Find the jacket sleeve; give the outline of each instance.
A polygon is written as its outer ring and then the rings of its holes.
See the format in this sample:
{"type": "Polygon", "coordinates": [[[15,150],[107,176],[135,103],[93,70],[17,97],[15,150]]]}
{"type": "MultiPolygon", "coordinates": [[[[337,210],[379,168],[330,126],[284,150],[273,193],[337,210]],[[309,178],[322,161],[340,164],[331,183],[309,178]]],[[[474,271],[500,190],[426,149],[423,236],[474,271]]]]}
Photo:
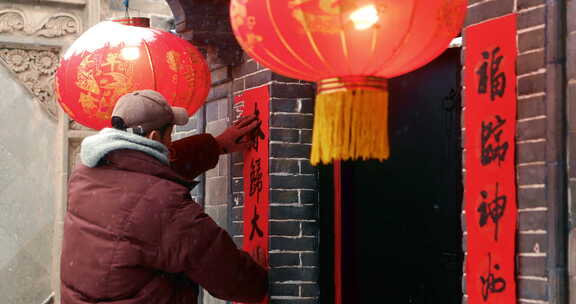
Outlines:
{"type": "Polygon", "coordinates": [[[245,302],[258,302],[266,296],[268,285],[267,271],[253,260],[246,252],[238,249],[226,231],[222,229],[194,202],[189,202],[177,210],[172,217],[163,234],[162,243],[159,258],[163,270],[174,273],[183,272],[193,281],[197,283],[214,296],[223,300],[245,302]]]}
{"type": "Polygon", "coordinates": [[[214,137],[209,134],[201,134],[199,135],[191,136],[173,142],[170,149],[170,159],[171,167],[178,173],[187,179],[192,180],[202,173],[215,167],[218,162],[220,153],[220,148],[214,137]]]}

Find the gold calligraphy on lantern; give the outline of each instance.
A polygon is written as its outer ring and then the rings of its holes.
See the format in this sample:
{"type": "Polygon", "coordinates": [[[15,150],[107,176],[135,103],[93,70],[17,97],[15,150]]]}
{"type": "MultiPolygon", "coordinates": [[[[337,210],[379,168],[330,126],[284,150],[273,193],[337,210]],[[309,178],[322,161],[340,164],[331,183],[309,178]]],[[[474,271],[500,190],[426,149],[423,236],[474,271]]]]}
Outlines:
{"type": "Polygon", "coordinates": [[[110,118],[114,103],[121,96],[131,91],[134,85],[133,74],[134,67],[132,63],[122,59],[118,50],[106,54],[104,60],[99,60],[99,58],[94,58],[94,54],[90,54],[83,58],[78,68],[76,83],[77,87],[81,90],[79,98],[79,103],[85,112],[90,115],[98,118],[108,120],[110,118]]]}

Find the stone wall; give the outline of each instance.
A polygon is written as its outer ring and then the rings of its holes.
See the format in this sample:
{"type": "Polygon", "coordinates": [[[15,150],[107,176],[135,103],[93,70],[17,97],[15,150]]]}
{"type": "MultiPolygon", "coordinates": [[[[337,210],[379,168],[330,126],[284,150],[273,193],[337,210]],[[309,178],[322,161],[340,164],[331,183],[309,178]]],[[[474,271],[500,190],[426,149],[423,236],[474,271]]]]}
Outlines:
{"type": "MultiPolygon", "coordinates": [[[[101,20],[125,15],[125,10],[118,5],[123,1],[113,0],[45,0],[39,1],[14,0],[0,2],[0,114],[2,118],[0,122],[0,222],[0,290],[0,303],[30,303],[59,302],[59,257],[61,242],[62,217],[66,206],[66,189],[68,173],[74,165],[79,144],[84,137],[92,133],[88,129],[68,120],[61,112],[55,101],[53,86],[54,73],[61,56],[72,42],[87,29],[101,20]]],[[[173,27],[171,12],[164,0],[131,0],[131,16],[146,16],[151,18],[152,27],[168,30],[173,27]]]]}
{"type": "Polygon", "coordinates": [[[0,63],[0,219],[0,292],[0,302],[13,304],[42,303],[52,295],[51,276],[51,268],[54,208],[54,189],[56,149],[56,123],[35,99],[29,90],[19,82],[16,76],[0,63]]]}

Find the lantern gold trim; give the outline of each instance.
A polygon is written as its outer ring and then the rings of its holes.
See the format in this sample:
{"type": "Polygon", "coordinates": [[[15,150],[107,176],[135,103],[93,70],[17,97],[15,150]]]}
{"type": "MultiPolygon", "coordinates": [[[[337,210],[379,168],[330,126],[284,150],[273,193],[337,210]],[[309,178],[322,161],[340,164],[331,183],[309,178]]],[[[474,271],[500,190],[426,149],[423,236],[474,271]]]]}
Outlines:
{"type": "Polygon", "coordinates": [[[369,76],[350,76],[348,77],[339,77],[322,80],[317,83],[317,93],[315,109],[311,163],[315,165],[322,163],[330,163],[335,160],[377,159],[381,161],[389,158],[388,120],[388,81],[384,78],[369,76]]]}
{"type": "Polygon", "coordinates": [[[117,18],[111,19],[111,21],[119,23],[126,25],[141,27],[149,28],[150,26],[150,19],[145,17],[125,17],[123,18],[117,18]]]}

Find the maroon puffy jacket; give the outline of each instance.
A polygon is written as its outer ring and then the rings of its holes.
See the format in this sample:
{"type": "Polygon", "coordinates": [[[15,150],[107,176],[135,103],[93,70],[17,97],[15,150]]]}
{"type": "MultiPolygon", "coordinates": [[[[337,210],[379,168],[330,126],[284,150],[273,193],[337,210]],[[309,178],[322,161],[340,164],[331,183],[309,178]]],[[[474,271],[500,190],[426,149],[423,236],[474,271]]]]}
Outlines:
{"type": "Polygon", "coordinates": [[[207,134],[191,137],[175,142],[172,148],[172,169],[147,154],[132,150],[117,150],[108,154],[95,169],[79,165],[72,174],[69,185],[69,203],[64,225],[64,237],[61,261],[61,291],[63,304],[98,303],[130,304],[143,303],[165,304],[172,303],[197,304],[198,284],[214,296],[225,300],[248,302],[258,301],[264,297],[267,289],[267,275],[265,270],[254,262],[250,256],[237,248],[226,231],[220,228],[190,197],[191,178],[215,166],[218,160],[218,147],[213,137],[207,134]]]}

